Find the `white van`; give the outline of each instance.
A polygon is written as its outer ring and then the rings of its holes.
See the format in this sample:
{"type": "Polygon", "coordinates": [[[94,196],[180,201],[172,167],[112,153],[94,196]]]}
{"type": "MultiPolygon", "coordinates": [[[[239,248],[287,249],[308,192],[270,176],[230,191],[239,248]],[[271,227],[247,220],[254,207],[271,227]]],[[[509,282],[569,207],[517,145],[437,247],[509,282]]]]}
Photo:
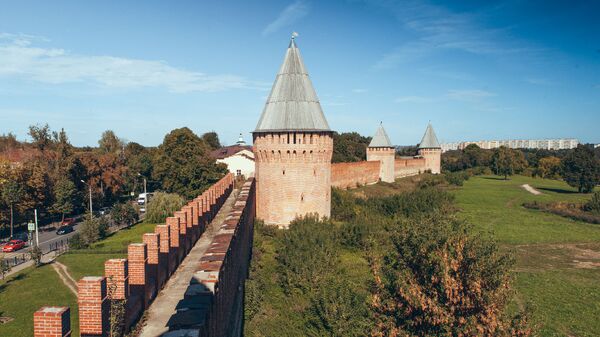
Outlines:
{"type": "Polygon", "coordinates": [[[153,195],[153,193],[140,193],[137,200],[138,205],[143,206],[145,206],[149,201],[153,195]]]}

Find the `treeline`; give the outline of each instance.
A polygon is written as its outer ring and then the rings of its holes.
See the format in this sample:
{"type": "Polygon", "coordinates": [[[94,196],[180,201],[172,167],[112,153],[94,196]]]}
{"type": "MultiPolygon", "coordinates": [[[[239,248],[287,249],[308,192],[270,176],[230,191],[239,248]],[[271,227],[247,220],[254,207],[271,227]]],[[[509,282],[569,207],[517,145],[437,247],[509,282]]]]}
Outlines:
{"type": "Polygon", "coordinates": [[[161,190],[179,194],[187,199],[195,196],[220,178],[227,171],[223,165],[217,165],[210,155],[211,150],[220,146],[217,134],[213,132],[207,133],[200,137],[187,128],[175,129],[165,136],[162,144],[157,147],[146,147],[134,142],[126,142],[110,130],[104,132],[98,142],[98,147],[76,147],[71,144],[65,130],[53,131],[47,124],[30,126],[29,131],[31,142],[18,141],[12,133],[0,136],[0,236],[6,235],[6,229],[13,223],[21,223],[32,219],[35,208],[44,221],[82,212],[88,207],[88,193],[91,188],[94,209],[131,199],[131,193],[143,192],[143,182],[145,178],[149,191],[161,190]]]}
{"type": "Polygon", "coordinates": [[[514,261],[511,256],[501,252],[497,244],[484,235],[477,234],[471,227],[456,219],[453,197],[440,188],[423,185],[415,191],[386,197],[360,198],[348,191],[334,190],[332,196],[332,220],[320,220],[310,216],[293,222],[287,231],[261,225],[257,226],[250,277],[247,282],[245,308],[246,336],[431,336],[435,335],[472,336],[529,336],[531,332],[523,313],[506,310],[511,297],[511,271],[514,261]]]}
{"type": "Polygon", "coordinates": [[[579,192],[590,193],[600,182],[600,148],[594,148],[589,145],[578,145],[576,149],[566,150],[546,150],[512,149],[503,146],[492,150],[481,149],[476,144],[470,144],[463,150],[448,151],[442,154],[442,170],[448,172],[455,172],[463,170],[469,170],[478,173],[492,173],[506,177],[514,174],[553,179],[562,179],[570,185],[577,188],[579,192]]]}

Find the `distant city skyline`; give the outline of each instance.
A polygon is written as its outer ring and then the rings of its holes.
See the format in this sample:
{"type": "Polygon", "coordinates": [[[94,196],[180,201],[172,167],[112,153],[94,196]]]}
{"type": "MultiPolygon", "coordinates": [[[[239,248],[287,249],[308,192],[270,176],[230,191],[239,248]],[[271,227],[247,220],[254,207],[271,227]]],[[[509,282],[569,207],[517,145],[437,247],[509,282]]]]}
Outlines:
{"type": "Polygon", "coordinates": [[[48,123],[54,131],[64,128],[75,146],[96,146],[102,132],[112,128],[120,138],[155,147],[171,129],[186,126],[198,134],[216,130],[225,146],[236,142],[240,132],[250,140],[293,30],[299,32],[297,41],[331,129],[340,132],[355,131],[369,137],[382,120],[393,144],[417,144],[430,120],[442,144],[470,139],[541,139],[574,137],[583,143],[600,143],[600,19],[600,3],[545,2],[399,1],[362,0],[317,2],[308,0],[245,2],[201,2],[191,1],[138,3],[116,2],[29,1],[5,2],[0,13],[0,134],[15,133],[20,140],[26,140],[28,125],[48,123]]]}
{"type": "Polygon", "coordinates": [[[574,138],[556,138],[554,139],[515,139],[493,140],[465,141],[460,142],[444,143],[441,144],[442,151],[445,152],[451,150],[462,150],[473,143],[483,149],[494,149],[503,146],[518,149],[537,149],[556,150],[571,149],[576,148],[578,144],[580,144],[579,140],[574,138]]]}

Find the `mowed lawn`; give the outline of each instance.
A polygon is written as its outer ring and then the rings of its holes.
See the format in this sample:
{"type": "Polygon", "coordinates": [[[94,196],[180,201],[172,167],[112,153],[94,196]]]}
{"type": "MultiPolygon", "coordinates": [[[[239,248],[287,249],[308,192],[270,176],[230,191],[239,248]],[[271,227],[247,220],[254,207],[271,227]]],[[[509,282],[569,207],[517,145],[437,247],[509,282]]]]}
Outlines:
{"type": "MultiPolygon", "coordinates": [[[[71,326],[73,330],[73,336],[79,336],[77,308],[77,299],[62,282],[50,264],[37,268],[29,268],[0,282],[0,315],[15,319],[5,324],[0,324],[0,336],[23,337],[33,336],[33,313],[42,306],[71,306],[71,326]]],[[[95,244],[88,250],[80,250],[65,254],[58,258],[58,261],[66,265],[69,272],[76,281],[84,276],[98,276],[103,275],[104,261],[111,258],[125,257],[128,243],[141,242],[143,233],[153,232],[155,224],[141,223],[131,228],[122,230],[95,244]]]]}
{"type": "Polygon", "coordinates": [[[584,201],[590,198],[590,194],[579,194],[565,183],[560,181],[530,178],[519,176],[512,177],[508,180],[493,176],[471,177],[462,188],[455,190],[457,204],[460,209],[459,215],[482,231],[491,233],[506,249],[514,253],[517,259],[515,274],[515,301],[518,306],[531,308],[533,322],[538,325],[538,333],[543,336],[599,336],[600,330],[600,225],[589,224],[540,211],[527,209],[521,206],[524,202],[537,200],[542,202],[559,201],[584,201]],[[535,196],[520,187],[527,183],[544,194],[535,196]]]}

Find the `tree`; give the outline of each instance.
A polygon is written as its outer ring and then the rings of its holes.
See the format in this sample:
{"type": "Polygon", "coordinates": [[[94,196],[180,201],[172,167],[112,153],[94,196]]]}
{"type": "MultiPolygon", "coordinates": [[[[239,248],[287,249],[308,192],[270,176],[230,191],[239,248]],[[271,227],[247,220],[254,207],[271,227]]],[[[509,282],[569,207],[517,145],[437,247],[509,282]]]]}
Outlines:
{"type": "Polygon", "coordinates": [[[474,234],[471,228],[460,221],[449,218],[440,213],[423,219],[401,222],[392,229],[392,245],[382,259],[376,256],[370,258],[375,281],[373,305],[376,317],[376,330],[372,335],[413,336],[493,336],[528,335],[532,332],[527,328],[522,329],[523,321],[519,316],[507,318],[505,309],[511,297],[511,270],[515,259],[501,252],[496,243],[479,233],[474,234]]]}
{"type": "Polygon", "coordinates": [[[542,177],[540,178],[545,178],[556,179],[560,177],[561,163],[560,158],[553,156],[552,156],[542,158],[538,161],[538,165],[535,171],[536,175],[542,177]]]}
{"type": "Polygon", "coordinates": [[[202,135],[201,139],[209,146],[211,150],[215,150],[221,148],[221,146],[219,138],[217,133],[213,131],[209,132],[202,135]]]}
{"type": "Polygon", "coordinates": [[[116,134],[111,130],[107,130],[103,132],[103,134],[98,142],[101,153],[119,153],[122,149],[124,145],[124,142],[116,136],[116,134]]]}
{"type": "Polygon", "coordinates": [[[153,175],[154,180],[161,181],[163,189],[170,193],[177,193],[187,198],[193,198],[199,195],[212,184],[219,180],[227,171],[225,165],[216,163],[214,158],[210,156],[208,147],[202,140],[189,129],[185,128],[175,129],[165,136],[163,143],[159,146],[155,159],[153,175]]]}
{"type": "Polygon", "coordinates": [[[600,214],[600,190],[599,192],[595,192],[592,196],[592,198],[584,205],[584,209],[587,211],[595,213],[600,214]]]}
{"type": "Polygon", "coordinates": [[[1,254],[0,257],[0,274],[4,280],[5,275],[10,272],[12,268],[11,267],[7,260],[5,260],[4,255],[5,254],[1,254]]]}
{"type": "Polygon", "coordinates": [[[366,160],[366,149],[371,140],[371,137],[364,137],[356,132],[344,133],[339,134],[334,131],[333,137],[334,143],[332,159],[332,162],[354,162],[366,160]]]}
{"type": "Polygon", "coordinates": [[[23,190],[22,186],[18,183],[14,177],[12,177],[4,183],[1,187],[1,195],[2,199],[6,205],[10,208],[10,236],[13,237],[14,223],[14,207],[16,203],[20,202],[23,197],[23,190]]]}
{"type": "Polygon", "coordinates": [[[54,203],[52,206],[52,212],[58,214],[62,214],[62,220],[64,220],[65,214],[72,213],[74,210],[75,206],[74,202],[77,194],[77,190],[75,184],[70,180],[66,178],[63,178],[57,182],[54,187],[54,203]]]}
{"type": "Polygon", "coordinates": [[[594,155],[592,149],[587,146],[579,145],[563,159],[561,165],[563,178],[569,185],[578,189],[579,193],[588,193],[593,191],[594,187],[600,183],[600,162],[594,155]]]}
{"type": "Polygon", "coordinates": [[[502,146],[494,150],[492,157],[492,166],[494,170],[497,175],[503,175],[505,180],[506,179],[514,174],[522,171],[526,166],[526,162],[523,153],[520,151],[511,149],[504,146],[502,146]]]}
{"type": "Polygon", "coordinates": [[[79,233],[79,238],[81,241],[80,245],[83,247],[89,247],[93,243],[106,236],[108,231],[108,225],[104,218],[95,218],[91,219],[87,218],[81,223],[79,233]]]}
{"type": "Polygon", "coordinates": [[[33,260],[35,264],[35,266],[40,266],[42,260],[43,254],[41,250],[38,246],[34,246],[29,250],[29,254],[32,261],[33,260]]]}
{"type": "Polygon", "coordinates": [[[118,203],[120,204],[115,204],[111,210],[110,214],[113,221],[117,224],[123,224],[130,225],[138,220],[138,212],[131,203],[118,203]]]}
{"type": "Polygon", "coordinates": [[[145,220],[154,223],[161,223],[165,222],[165,219],[176,211],[180,210],[185,203],[185,201],[180,195],[171,193],[161,193],[159,192],[154,194],[154,195],[150,201],[146,210],[145,220]]]}
{"type": "Polygon", "coordinates": [[[49,147],[52,143],[52,137],[49,125],[46,124],[42,126],[38,125],[33,125],[29,126],[29,134],[33,141],[34,146],[41,151],[43,151],[49,147]]]}

